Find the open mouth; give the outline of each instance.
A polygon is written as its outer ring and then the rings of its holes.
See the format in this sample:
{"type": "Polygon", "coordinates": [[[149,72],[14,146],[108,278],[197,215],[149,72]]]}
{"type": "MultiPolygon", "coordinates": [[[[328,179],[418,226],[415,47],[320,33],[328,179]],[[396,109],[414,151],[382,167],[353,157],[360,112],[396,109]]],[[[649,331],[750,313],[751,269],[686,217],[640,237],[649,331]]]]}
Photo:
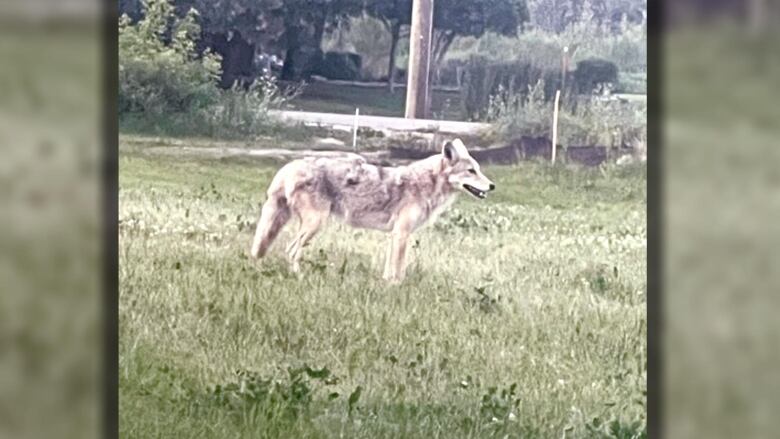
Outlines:
{"type": "Polygon", "coordinates": [[[478,189],[472,186],[467,184],[463,184],[463,187],[470,193],[476,197],[482,199],[486,198],[486,192],[478,189]]]}

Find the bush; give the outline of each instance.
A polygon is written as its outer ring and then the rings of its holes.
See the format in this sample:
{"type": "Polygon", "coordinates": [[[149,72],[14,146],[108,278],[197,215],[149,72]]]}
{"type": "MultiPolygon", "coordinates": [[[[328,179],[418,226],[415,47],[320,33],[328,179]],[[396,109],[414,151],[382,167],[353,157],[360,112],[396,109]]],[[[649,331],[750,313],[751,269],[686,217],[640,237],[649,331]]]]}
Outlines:
{"type": "Polygon", "coordinates": [[[526,32],[515,38],[488,33],[479,38],[462,38],[456,41],[447,57],[447,62],[454,65],[461,63],[465,74],[462,86],[462,110],[466,119],[481,119],[485,117],[489,97],[497,94],[499,86],[503,87],[505,93],[520,94],[519,100],[523,99],[529,88],[534,86],[541,79],[544,84],[544,99],[550,101],[561,84],[561,71],[564,48],[569,50],[569,63],[566,88],[562,90],[562,101],[573,106],[576,102],[576,93],[590,94],[599,83],[607,83],[614,87],[618,81],[618,71],[625,67],[625,71],[642,71],[646,66],[646,27],[642,25],[626,25],[618,34],[590,23],[576,23],[559,35],[536,30],[526,32]]]}
{"type": "Polygon", "coordinates": [[[282,92],[271,78],[259,78],[245,90],[237,85],[227,90],[219,89],[220,57],[208,51],[198,55],[195,46],[201,32],[196,20],[198,13],[192,8],[182,19],[175,16],[173,4],[166,0],[144,0],[145,13],[142,19],[133,24],[127,16],[121,17],[119,24],[119,105],[120,125],[123,131],[147,132],[172,135],[197,135],[219,137],[233,137],[264,133],[274,125],[269,114],[269,109],[278,108],[299,89],[282,92]]]}
{"type": "Polygon", "coordinates": [[[543,101],[549,101],[554,95],[555,91],[560,85],[560,69],[544,69],[524,61],[501,63],[492,62],[485,57],[472,56],[464,66],[465,74],[461,89],[461,100],[463,113],[467,119],[477,120],[485,118],[492,97],[498,94],[509,95],[517,95],[517,99],[524,99],[535,85],[541,83],[539,98],[543,101]]]}
{"type": "Polygon", "coordinates": [[[523,94],[519,93],[513,93],[500,87],[498,93],[490,97],[486,119],[492,122],[499,135],[507,140],[523,136],[536,137],[547,137],[550,133],[552,108],[545,97],[545,86],[542,80],[538,80],[534,86],[527,86],[527,92],[523,94]]]}
{"type": "Polygon", "coordinates": [[[195,43],[201,31],[195,20],[197,13],[191,9],[182,20],[175,16],[173,4],[163,0],[145,0],[146,15],[134,25],[126,15],[120,17],[118,42],[119,52],[119,113],[145,113],[152,118],[173,112],[196,111],[214,105],[219,97],[215,86],[220,74],[220,61],[218,55],[207,52],[198,58],[195,49],[195,43]]]}
{"type": "Polygon", "coordinates": [[[646,94],[647,90],[647,73],[631,73],[621,72],[618,76],[618,82],[613,91],[617,93],[640,94],[646,94]]]}
{"type": "Polygon", "coordinates": [[[311,75],[316,73],[316,69],[320,66],[323,60],[323,54],[322,50],[316,47],[307,46],[303,46],[288,52],[281,74],[282,79],[290,81],[300,81],[310,78],[311,75]]]}
{"type": "Polygon", "coordinates": [[[355,80],[359,79],[361,70],[361,57],[357,54],[345,52],[327,52],[316,70],[317,74],[329,79],[344,80],[355,80]]]}
{"type": "Polygon", "coordinates": [[[647,67],[647,32],[645,24],[626,24],[618,32],[590,23],[577,23],[568,27],[564,32],[556,34],[538,30],[525,31],[516,37],[509,37],[488,33],[479,38],[465,37],[456,39],[447,55],[446,60],[466,60],[473,55],[478,54],[496,62],[525,61],[544,69],[560,69],[563,48],[568,46],[572,66],[579,61],[590,58],[600,58],[614,63],[620,71],[631,72],[645,72],[647,67]]]}
{"type": "Polygon", "coordinates": [[[607,84],[614,85],[618,79],[618,70],[615,64],[609,61],[601,59],[591,58],[577,62],[577,68],[573,75],[577,92],[581,94],[586,93],[590,93],[598,86],[602,84],[607,84]]]}
{"type": "MultiPolygon", "coordinates": [[[[565,147],[599,145],[613,147],[632,145],[646,141],[646,102],[626,102],[614,99],[609,96],[588,96],[578,100],[576,106],[562,104],[559,112],[558,125],[558,142],[565,147]]],[[[491,98],[486,118],[493,123],[495,134],[504,141],[526,136],[551,138],[553,104],[545,99],[545,84],[540,80],[524,94],[510,93],[502,89],[491,98]]]]}
{"type": "Polygon", "coordinates": [[[206,126],[213,127],[212,134],[218,137],[228,137],[232,135],[248,135],[262,133],[266,131],[272,123],[268,110],[281,107],[283,103],[292,98],[299,92],[300,88],[291,88],[283,92],[279,88],[275,80],[271,77],[260,77],[246,90],[235,84],[230,90],[220,91],[220,105],[209,109],[202,114],[202,119],[206,126]]]}

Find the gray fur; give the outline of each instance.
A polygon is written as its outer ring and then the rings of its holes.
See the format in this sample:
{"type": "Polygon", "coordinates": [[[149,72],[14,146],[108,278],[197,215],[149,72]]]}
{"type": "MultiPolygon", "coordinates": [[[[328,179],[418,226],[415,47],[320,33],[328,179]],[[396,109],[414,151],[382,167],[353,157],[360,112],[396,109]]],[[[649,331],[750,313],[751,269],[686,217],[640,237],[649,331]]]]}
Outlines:
{"type": "Polygon", "coordinates": [[[453,201],[459,190],[482,197],[494,188],[493,183],[482,174],[477,163],[470,155],[461,141],[457,139],[445,144],[447,154],[438,154],[405,166],[383,167],[370,164],[361,156],[352,153],[342,158],[308,158],[287,163],[275,176],[267,192],[268,197],[258,224],[251,252],[253,257],[262,257],[292,213],[301,221],[300,231],[288,248],[294,270],[298,270],[303,248],[331,215],[351,226],[392,232],[393,240],[384,277],[392,281],[401,281],[407,239],[414,230],[433,220],[453,201]]]}

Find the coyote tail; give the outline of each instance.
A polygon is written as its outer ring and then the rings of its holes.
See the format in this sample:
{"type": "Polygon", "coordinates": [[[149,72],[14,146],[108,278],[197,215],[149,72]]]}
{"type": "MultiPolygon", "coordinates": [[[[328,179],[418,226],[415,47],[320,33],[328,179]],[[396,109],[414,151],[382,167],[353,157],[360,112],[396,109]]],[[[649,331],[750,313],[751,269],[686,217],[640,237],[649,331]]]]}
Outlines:
{"type": "Polygon", "coordinates": [[[268,191],[268,198],[263,205],[260,218],[258,222],[251,250],[251,256],[254,258],[260,258],[264,256],[281,230],[291,217],[291,213],[289,205],[284,192],[284,185],[275,178],[268,191]]]}

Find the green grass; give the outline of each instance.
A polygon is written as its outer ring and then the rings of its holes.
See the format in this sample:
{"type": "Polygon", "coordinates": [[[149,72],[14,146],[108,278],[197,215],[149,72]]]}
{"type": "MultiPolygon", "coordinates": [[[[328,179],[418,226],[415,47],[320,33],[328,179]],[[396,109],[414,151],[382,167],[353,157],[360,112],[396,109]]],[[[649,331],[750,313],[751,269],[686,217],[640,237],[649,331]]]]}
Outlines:
{"type": "Polygon", "coordinates": [[[485,202],[462,197],[436,224],[415,234],[406,282],[390,287],[380,280],[386,235],[331,224],[307,247],[302,278],[290,274],[281,253],[293,228],[285,230],[268,258],[257,264],[246,257],[264,191],[278,164],[265,161],[212,161],[142,155],[137,148],[120,147],[120,434],[124,437],[317,437],[415,438],[506,437],[640,437],[645,428],[646,359],[645,172],[640,168],[579,169],[532,164],[484,169],[497,183],[499,190],[485,202]]]}
{"type": "MultiPolygon", "coordinates": [[[[313,82],[304,87],[301,94],[288,104],[288,108],[303,111],[340,113],[345,114],[354,114],[357,106],[360,110],[360,114],[367,115],[403,117],[406,92],[405,88],[398,88],[392,93],[385,87],[374,87],[354,86],[321,82],[313,82]]],[[[458,92],[434,90],[431,105],[432,118],[436,119],[457,120],[464,120],[460,108],[460,96],[458,92]]]]}

